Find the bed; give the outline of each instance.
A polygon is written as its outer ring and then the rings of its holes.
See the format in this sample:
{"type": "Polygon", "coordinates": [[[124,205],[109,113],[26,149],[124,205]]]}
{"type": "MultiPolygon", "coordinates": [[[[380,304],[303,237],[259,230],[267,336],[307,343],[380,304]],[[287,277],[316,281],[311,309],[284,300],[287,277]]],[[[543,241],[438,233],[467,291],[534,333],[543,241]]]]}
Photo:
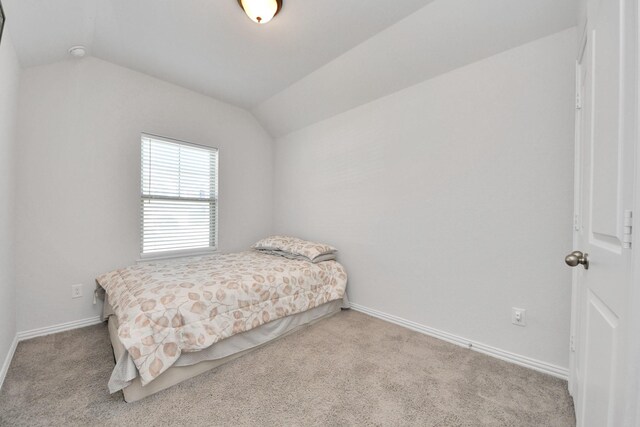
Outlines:
{"type": "Polygon", "coordinates": [[[107,320],[116,364],[109,382],[109,392],[123,391],[126,402],[134,402],[225,363],[306,326],[335,314],[349,305],[346,296],[347,275],[342,265],[335,261],[335,248],[281,236],[273,236],[260,242],[250,251],[226,254],[218,254],[165,261],[146,262],[105,274],[95,280],[105,292],[104,316],[107,320]]]}

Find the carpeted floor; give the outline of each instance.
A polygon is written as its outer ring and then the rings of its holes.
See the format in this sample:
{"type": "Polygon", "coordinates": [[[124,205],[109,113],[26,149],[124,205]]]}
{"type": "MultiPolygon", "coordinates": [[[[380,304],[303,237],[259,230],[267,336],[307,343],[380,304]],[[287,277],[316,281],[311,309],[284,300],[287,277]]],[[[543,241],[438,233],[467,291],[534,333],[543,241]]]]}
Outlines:
{"type": "Polygon", "coordinates": [[[29,340],[19,344],[0,395],[0,425],[83,425],[141,425],[326,426],[338,425],[501,426],[575,426],[572,403],[564,381],[486,356],[379,320],[351,310],[346,311],[218,368],[137,403],[126,404],[119,393],[109,395],[106,388],[113,362],[106,326],[100,325],[29,340]]]}

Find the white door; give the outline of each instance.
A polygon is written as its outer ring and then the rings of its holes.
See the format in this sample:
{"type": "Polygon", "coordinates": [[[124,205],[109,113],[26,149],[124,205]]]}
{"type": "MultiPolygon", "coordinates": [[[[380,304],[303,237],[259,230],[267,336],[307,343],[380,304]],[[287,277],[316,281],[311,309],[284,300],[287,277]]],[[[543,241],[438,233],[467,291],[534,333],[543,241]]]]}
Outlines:
{"type": "Polygon", "coordinates": [[[574,398],[578,426],[623,426],[628,394],[629,314],[631,291],[631,219],[633,203],[636,132],[636,91],[637,80],[635,61],[637,56],[635,33],[637,0],[592,0],[587,3],[587,19],[578,69],[576,185],[575,250],[581,252],[568,256],[567,264],[575,265],[573,311],[571,377],[570,387],[574,398]]]}

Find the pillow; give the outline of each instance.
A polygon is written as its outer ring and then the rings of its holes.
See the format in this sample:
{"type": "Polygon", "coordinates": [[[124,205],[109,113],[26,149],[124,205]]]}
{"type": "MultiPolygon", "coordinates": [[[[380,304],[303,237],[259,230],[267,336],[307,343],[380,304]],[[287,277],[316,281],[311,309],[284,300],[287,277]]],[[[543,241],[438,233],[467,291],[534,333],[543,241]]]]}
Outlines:
{"type": "Polygon", "coordinates": [[[281,256],[290,259],[299,260],[316,263],[327,261],[336,260],[336,256],[335,252],[323,254],[316,257],[312,260],[305,256],[277,250],[259,249],[254,249],[261,253],[277,256],[281,256]]]}
{"type": "Polygon", "coordinates": [[[306,258],[312,262],[319,262],[328,259],[332,254],[334,260],[337,249],[331,246],[324,244],[307,241],[293,237],[285,236],[272,236],[261,240],[256,243],[253,248],[260,251],[275,252],[281,252],[281,255],[285,256],[289,254],[296,257],[300,256],[306,258]]]}

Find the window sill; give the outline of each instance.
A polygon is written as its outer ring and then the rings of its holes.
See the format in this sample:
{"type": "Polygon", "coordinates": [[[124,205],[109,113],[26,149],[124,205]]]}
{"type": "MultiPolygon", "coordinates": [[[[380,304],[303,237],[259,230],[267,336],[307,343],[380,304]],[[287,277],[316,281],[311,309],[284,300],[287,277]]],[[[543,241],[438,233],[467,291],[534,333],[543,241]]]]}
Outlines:
{"type": "Polygon", "coordinates": [[[213,254],[218,252],[218,247],[210,248],[190,250],[185,250],[165,252],[148,254],[140,254],[140,258],[137,260],[137,263],[141,263],[154,261],[165,260],[170,260],[184,258],[207,255],[213,254]]]}

